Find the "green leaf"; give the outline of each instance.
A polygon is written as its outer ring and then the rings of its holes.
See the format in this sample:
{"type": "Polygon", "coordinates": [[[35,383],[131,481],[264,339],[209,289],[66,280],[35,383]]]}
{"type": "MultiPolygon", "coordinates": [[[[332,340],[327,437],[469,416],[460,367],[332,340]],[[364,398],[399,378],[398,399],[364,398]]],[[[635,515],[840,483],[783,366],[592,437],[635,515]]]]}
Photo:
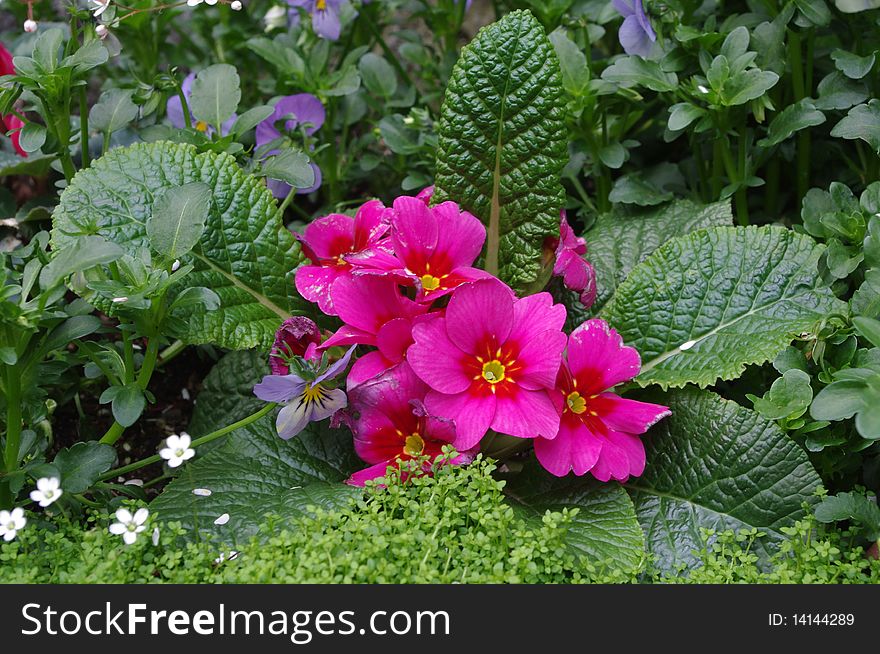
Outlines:
{"type": "Polygon", "coordinates": [[[824,248],[810,238],[779,227],[715,228],[698,231],[665,243],[635,269],[619,287],[601,314],[618,330],[626,343],[638,349],[643,361],[642,372],[636,380],[642,385],[659,384],[664,388],[683,386],[692,382],[704,388],[720,379],[736,379],[748,365],[772,360],[799,333],[813,329],[827,314],[843,310],[843,305],[822,282],[816,268],[824,248]]]}
{"type": "Polygon", "coordinates": [[[563,92],[557,57],[541,26],[529,12],[515,11],[493,24],[483,28],[469,45],[464,48],[447,87],[438,130],[437,164],[434,203],[452,199],[482,220],[488,229],[484,268],[515,287],[523,287],[537,279],[541,271],[542,246],[547,236],[558,236],[559,216],[566,195],[559,179],[567,158],[563,92]]]}
{"type": "Polygon", "coordinates": [[[661,204],[673,198],[673,193],[658,186],[642,171],[624,174],[616,180],[609,196],[609,200],[614,203],[631,204],[642,206],[652,206],[661,204]]]}
{"type": "Polygon", "coordinates": [[[230,349],[245,349],[259,346],[269,349],[279,323],[303,303],[294,292],[293,272],[299,262],[299,248],[290,232],[284,229],[273,196],[259,180],[244,173],[229,154],[199,153],[194,146],[161,142],[114,149],[79,173],[63,194],[53,216],[52,246],[61,253],[83,239],[85,234],[100,234],[134,255],[148,244],[146,226],[156,197],[164,190],[199,181],[211,188],[212,202],[204,233],[192,251],[180,259],[183,264],[191,263],[196,269],[169,291],[173,295],[192,285],[213,289],[221,299],[221,309],[209,312],[197,307],[181,320],[173,321],[177,337],[188,343],[214,343],[230,349]]]}
{"type": "Polygon", "coordinates": [[[841,12],[848,13],[856,13],[873,9],[880,7],[880,0],[835,0],[835,5],[841,12]]]}
{"type": "Polygon", "coordinates": [[[824,0],[794,0],[795,5],[807,21],[815,26],[827,26],[831,20],[831,13],[827,5],[824,0]]]}
{"type": "Polygon", "coordinates": [[[767,393],[762,398],[748,393],[747,398],[753,402],[755,410],[767,420],[779,420],[791,417],[800,417],[808,409],[813,398],[810,375],[799,369],[793,368],[788,370],[780,377],[775,380],[767,393]]]}
{"type": "Polygon", "coordinates": [[[647,549],[660,569],[673,573],[680,564],[693,568],[699,561],[693,552],[703,547],[700,528],[720,530],[757,528],[769,537],[755,541],[759,556],[766,556],[765,544],[782,539],[781,528],[790,525],[803,515],[802,503],[814,501],[813,494],[821,482],[803,450],[779,428],[756,413],[706,391],[688,389],[661,396],[673,414],[651,430],[647,439],[647,464],[644,474],[626,484],[632,496],[639,521],[645,530],[647,549]]]}
{"type": "Polygon", "coordinates": [[[845,75],[852,79],[860,79],[866,76],[874,66],[875,60],[875,53],[862,57],[840,49],[832,51],[831,56],[835,63],[835,67],[845,75]]]}
{"type": "Polygon", "coordinates": [[[22,157],[14,152],[0,151],[0,177],[5,177],[15,175],[27,175],[37,177],[41,177],[46,175],[50,169],[50,165],[55,159],[57,155],[51,154],[31,154],[27,157],[22,157]]]}
{"type": "Polygon", "coordinates": [[[309,188],[315,184],[315,173],[308,156],[301,151],[288,148],[283,150],[278,154],[267,159],[263,163],[260,170],[261,175],[277,180],[283,181],[294,188],[309,188]]]}
{"type": "Polygon", "coordinates": [[[265,403],[253,394],[253,386],[270,372],[264,353],[252,350],[229,352],[215,364],[202,383],[202,389],[198,396],[188,428],[189,433],[196,437],[204,435],[245,418],[259,410],[265,403]]]}
{"type": "Polygon", "coordinates": [[[670,131],[679,131],[684,129],[694,121],[702,117],[706,113],[704,109],[688,103],[677,103],[670,108],[670,114],[667,126],[670,131]]]}
{"type": "Polygon", "coordinates": [[[861,335],[876,347],[880,347],[880,320],[866,317],[854,317],[853,324],[861,335]]]}
{"type": "Polygon", "coordinates": [[[70,344],[73,340],[92,334],[101,327],[101,323],[100,319],[93,315],[77,315],[69,318],[56,327],[50,332],[42,346],[41,351],[48,352],[65,347],[70,344]]]}
{"type": "Polygon", "coordinates": [[[116,459],[116,453],[113,447],[94,441],[84,441],[59,451],[54,460],[54,464],[61,474],[61,488],[68,493],[80,493],[86,491],[97,481],[99,476],[110,469],[116,459]]]}
{"type": "Polygon", "coordinates": [[[241,135],[256,127],[261,122],[266,119],[274,113],[274,107],[267,105],[261,105],[252,108],[239,116],[236,120],[232,128],[231,132],[237,135],[241,135]]]}
{"type": "Polygon", "coordinates": [[[769,125],[767,137],[758,141],[758,145],[765,147],[770,147],[784,141],[797,131],[824,123],[826,119],[824,114],[816,108],[811,99],[805,98],[787,107],[775,117],[769,125]]]}
{"type": "Polygon", "coordinates": [[[358,67],[364,87],[372,94],[380,97],[389,98],[393,96],[397,89],[398,81],[393,67],[382,57],[376,54],[367,52],[359,61],[358,67]]]}
{"type": "Polygon", "coordinates": [[[224,444],[189,464],[183,474],[168,485],[162,495],[151,504],[163,521],[178,521],[192,531],[192,540],[207,532],[243,542],[256,533],[266,514],[275,514],[285,519],[292,519],[304,514],[308,505],[331,507],[360,495],[361,491],[341,484],[353,471],[363,466],[353,452],[351,434],[346,430],[330,430],[323,424],[313,423],[293,439],[285,441],[278,437],[275,427],[275,416],[270,414],[258,421],[231,433],[224,444]],[[224,513],[231,515],[228,524],[216,527],[214,520],[224,513]],[[192,492],[196,487],[211,490],[209,497],[196,496],[192,492]]]}
{"type": "Polygon", "coordinates": [[[865,536],[868,540],[876,541],[880,539],[880,508],[875,500],[870,499],[863,494],[848,492],[824,498],[814,509],[814,515],[817,520],[824,523],[829,523],[846,520],[856,521],[866,529],[865,536]]]}
{"type": "Polygon", "coordinates": [[[639,56],[624,56],[617,59],[601,73],[602,79],[619,84],[624,87],[643,86],[651,90],[659,92],[670,92],[676,90],[678,83],[678,79],[675,73],[663,71],[657,62],[646,60],[639,56]]]}
{"type": "Polygon", "coordinates": [[[838,71],[834,71],[821,80],[818,86],[818,98],[815,102],[815,106],[821,110],[842,110],[847,109],[864,101],[869,95],[867,88],[863,82],[851,80],[838,71]]]}
{"type": "Polygon", "coordinates": [[[47,135],[47,131],[44,126],[34,122],[28,122],[23,126],[19,132],[19,145],[26,153],[33,153],[39,151],[45,142],[47,135]]]}
{"type": "Polygon", "coordinates": [[[821,420],[837,421],[847,419],[852,417],[866,407],[869,396],[869,390],[863,381],[848,381],[834,381],[820,391],[816,396],[811,407],[811,414],[814,419],[821,420]]]}
{"type": "Polygon", "coordinates": [[[95,266],[110,263],[121,257],[124,252],[120,246],[96,235],[84,235],[74,241],[65,242],[63,249],[55,248],[53,259],[40,271],[40,286],[45,290],[50,289],[69,275],[75,272],[84,272],[95,266]]]}
{"type": "Polygon", "coordinates": [[[552,44],[559,59],[563,86],[568,93],[575,97],[583,96],[590,80],[590,72],[585,55],[577,45],[568,36],[562,27],[552,32],[548,37],[552,44]]]}
{"type": "Polygon", "coordinates": [[[168,188],[157,192],[153,205],[151,215],[146,224],[147,235],[153,249],[171,260],[177,259],[191,251],[199,241],[204,232],[211,205],[212,189],[204,182],[191,182],[181,186],[168,188]]]}
{"type": "Polygon", "coordinates": [[[132,94],[131,90],[117,89],[109,89],[102,94],[99,100],[92,108],[89,114],[90,126],[99,131],[107,133],[113,133],[127,126],[138,117],[138,108],[131,99],[132,94]]]}
{"type": "Polygon", "coordinates": [[[62,30],[54,27],[40,33],[37,37],[34,46],[32,56],[40,68],[46,73],[50,73],[54,71],[57,66],[59,53],[64,39],[62,30]]]}
{"type": "Polygon", "coordinates": [[[599,216],[593,226],[585,235],[588,245],[587,258],[596,269],[598,292],[594,306],[596,310],[604,305],[618,286],[636,265],[642,262],[658,247],[669,240],[701,228],[732,225],[733,220],[730,202],[726,201],[705,205],[688,200],[678,200],[645,212],[629,213],[614,211],[599,216]]]}
{"type": "Polygon", "coordinates": [[[221,125],[233,115],[237,108],[241,97],[240,80],[235,67],[228,64],[215,64],[199,72],[192,84],[192,92],[189,104],[191,112],[195,118],[219,129],[221,125]]]}
{"type": "Polygon", "coordinates": [[[771,71],[763,71],[753,68],[738,73],[725,80],[721,90],[721,102],[727,106],[734,106],[744,104],[763,95],[779,81],[779,75],[771,71]]]}
{"type": "Polygon", "coordinates": [[[867,104],[863,104],[853,107],[848,113],[831,131],[831,136],[838,137],[850,140],[860,139],[866,142],[876,153],[880,155],[880,100],[873,99],[867,104]]]}
{"type": "Polygon", "coordinates": [[[118,422],[124,427],[128,427],[135,423],[142,413],[146,404],[146,399],[141,389],[135,384],[129,384],[120,388],[112,397],[112,412],[115,419],[118,422]]]}
{"type": "Polygon", "coordinates": [[[505,489],[514,499],[531,509],[537,518],[547,511],[560,511],[565,508],[578,510],[565,540],[575,550],[594,563],[610,563],[614,568],[629,572],[635,570],[644,559],[644,535],[635,515],[632,503],[623,487],[616,483],[602,484],[591,478],[580,478],[569,476],[561,479],[550,476],[532,459],[525,468],[505,489]]]}
{"type": "Polygon", "coordinates": [[[109,52],[99,40],[93,40],[82,46],[71,55],[62,60],[61,67],[72,67],[76,73],[83,73],[105,63],[109,58],[109,52]]]}

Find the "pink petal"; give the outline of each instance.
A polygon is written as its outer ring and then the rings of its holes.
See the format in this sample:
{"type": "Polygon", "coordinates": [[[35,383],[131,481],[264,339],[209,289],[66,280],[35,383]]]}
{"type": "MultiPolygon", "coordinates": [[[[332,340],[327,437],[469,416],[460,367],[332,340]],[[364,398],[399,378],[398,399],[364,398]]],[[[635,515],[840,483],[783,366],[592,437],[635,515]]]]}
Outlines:
{"type": "Polygon", "coordinates": [[[375,345],[375,336],[369,332],[348,325],[344,325],[320,345],[319,349],[322,350],[337,346],[347,346],[356,344],[367,345],[375,345]]]}
{"type": "Polygon", "coordinates": [[[318,257],[323,260],[330,260],[353,250],[354,240],[354,221],[351,217],[341,214],[330,214],[311,222],[304,230],[301,238],[318,257]]]}
{"type": "Polygon", "coordinates": [[[582,394],[595,394],[632,379],[639,373],[641,363],[638,352],[633,348],[624,346],[620,335],[602,319],[592,319],[587,321],[573,331],[569,338],[568,349],[568,365],[573,377],[577,379],[582,394]]]}
{"type": "Polygon", "coordinates": [[[550,440],[541,438],[534,441],[535,454],[542,466],[553,475],[561,477],[572,471],[578,476],[582,476],[594,466],[600,455],[603,445],[603,438],[593,435],[586,426],[578,420],[574,421],[563,419],[560,425],[559,431],[555,439],[550,440]]]}
{"type": "Polygon", "coordinates": [[[392,220],[392,240],[395,252],[400,259],[406,263],[412,260],[423,260],[428,258],[437,246],[438,234],[438,222],[431,209],[421,201],[415,198],[405,196],[397,198],[394,202],[394,216],[392,220]]]}
{"type": "Polygon", "coordinates": [[[547,331],[529,340],[516,356],[517,363],[523,367],[516,375],[516,382],[522,387],[530,390],[549,389],[555,387],[556,380],[567,338],[562,331],[547,331]]]}
{"type": "Polygon", "coordinates": [[[396,364],[389,360],[378,351],[372,351],[358,358],[352,367],[347,377],[347,388],[350,390],[368,381],[373,379],[396,364]]]}
{"type": "Polygon", "coordinates": [[[561,304],[554,304],[552,297],[549,293],[543,292],[518,299],[514,305],[513,314],[513,325],[507,340],[522,347],[534,340],[540,335],[548,331],[553,330],[561,333],[567,314],[565,307],[561,304]]]}
{"type": "Polygon", "coordinates": [[[584,259],[570,250],[565,250],[557,259],[556,265],[554,268],[554,274],[562,276],[565,287],[572,291],[581,292],[587,285],[590,278],[590,266],[584,259]]]}
{"type": "Polygon", "coordinates": [[[463,266],[471,266],[480,253],[486,238],[486,230],[481,221],[467,211],[460,211],[458,204],[452,202],[444,202],[432,208],[436,220],[441,226],[437,240],[436,247],[437,252],[443,254],[445,259],[450,263],[453,271],[463,266]]]}
{"type": "Polygon", "coordinates": [[[671,411],[665,406],[623,398],[612,393],[602,393],[599,397],[589,400],[589,409],[596,412],[601,420],[613,430],[633,435],[642,434],[664,417],[671,415],[671,411]]]}
{"type": "Polygon", "coordinates": [[[416,298],[417,302],[431,303],[437,299],[451,293],[457,289],[460,285],[481,279],[496,279],[491,274],[479,269],[465,266],[457,268],[446,276],[442,281],[442,286],[432,291],[425,291],[419,283],[419,292],[416,298]]]}
{"type": "Polygon", "coordinates": [[[425,312],[428,307],[423,307],[401,295],[398,286],[390,279],[372,276],[349,276],[338,278],[330,289],[333,305],[341,319],[347,324],[372,334],[376,334],[381,326],[393,319],[401,317],[410,317],[425,312]]]}
{"type": "Polygon", "coordinates": [[[432,415],[453,420],[456,428],[456,438],[453,444],[460,452],[474,448],[486,433],[496,413],[496,397],[491,394],[481,396],[472,394],[467,391],[454,395],[447,395],[434,391],[430,391],[425,400],[425,404],[432,415]]]}
{"type": "Polygon", "coordinates": [[[348,269],[334,266],[316,266],[306,265],[297,269],[295,276],[295,286],[302,297],[317,304],[322,312],[328,315],[336,315],[332,299],[330,295],[330,287],[339,277],[349,275],[348,269]]]}
{"type": "Polygon", "coordinates": [[[406,358],[415,373],[433,389],[442,393],[454,394],[462,392],[469,388],[473,380],[468,376],[464,362],[467,356],[448,339],[446,318],[438,317],[419,321],[413,325],[412,333],[414,342],[406,352],[406,358]]]}
{"type": "Polygon", "coordinates": [[[487,279],[462,285],[453,294],[446,311],[447,331],[450,339],[462,350],[471,354],[476,354],[486,348],[495,349],[506,341],[510,333],[514,314],[514,292],[500,281],[487,279]]]}
{"type": "Polygon", "coordinates": [[[389,466],[396,467],[394,461],[384,461],[352,474],[348,480],[346,480],[346,484],[359,487],[363,487],[366,481],[372,480],[384,477],[389,466]]]}
{"type": "Polygon", "coordinates": [[[619,481],[624,481],[629,478],[631,463],[630,465],[629,452],[630,444],[605,436],[603,440],[602,449],[595,465],[590,471],[595,478],[606,483],[612,478],[619,481]]]}
{"type": "Polygon", "coordinates": [[[491,424],[491,428],[498,432],[521,438],[535,438],[542,437],[548,439],[554,439],[559,429],[560,419],[557,410],[546,391],[533,391],[522,389],[517,389],[509,394],[500,392],[497,396],[494,419],[491,424]]]}
{"type": "Polygon", "coordinates": [[[401,318],[397,318],[386,323],[380,328],[376,336],[376,344],[382,354],[390,361],[399,362],[403,359],[408,347],[413,343],[412,328],[412,323],[409,319],[401,318]]]}
{"type": "Polygon", "coordinates": [[[353,222],[353,251],[360,251],[369,245],[377,242],[390,228],[390,211],[378,200],[372,200],[359,207],[353,222]]]}

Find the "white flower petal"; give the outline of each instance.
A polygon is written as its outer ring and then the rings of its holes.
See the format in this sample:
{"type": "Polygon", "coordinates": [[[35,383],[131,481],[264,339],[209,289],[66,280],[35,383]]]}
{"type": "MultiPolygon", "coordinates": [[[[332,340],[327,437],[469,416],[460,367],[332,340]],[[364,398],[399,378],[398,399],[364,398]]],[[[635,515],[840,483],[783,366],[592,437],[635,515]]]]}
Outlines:
{"type": "Polygon", "coordinates": [[[11,515],[9,511],[5,510],[0,510],[0,526],[1,526],[11,520],[11,515]]]}
{"type": "Polygon", "coordinates": [[[201,488],[196,488],[191,491],[195,495],[203,497],[209,497],[212,493],[211,489],[201,488]]]}
{"type": "Polygon", "coordinates": [[[17,533],[15,530],[6,530],[3,536],[4,541],[8,542],[12,541],[15,537],[17,533]]]}
{"type": "Polygon", "coordinates": [[[116,518],[120,523],[125,524],[132,522],[133,518],[131,512],[127,509],[123,507],[118,509],[115,514],[116,518]]]}
{"type": "Polygon", "coordinates": [[[116,535],[120,535],[127,531],[127,527],[123,523],[117,522],[111,524],[108,529],[110,533],[116,535]]]}
{"type": "Polygon", "coordinates": [[[146,508],[139,508],[136,512],[133,517],[133,522],[138,525],[143,525],[147,519],[149,515],[149,510],[146,508]]]}
{"type": "Polygon", "coordinates": [[[127,545],[131,545],[135,542],[137,538],[137,533],[130,531],[125,531],[122,536],[124,541],[127,545]]]}
{"type": "Polygon", "coordinates": [[[16,507],[11,511],[10,516],[13,521],[17,522],[24,519],[24,510],[20,507],[16,507]]]}
{"type": "Polygon", "coordinates": [[[183,446],[181,445],[182,440],[180,436],[176,434],[172,434],[166,438],[166,448],[173,450],[180,449],[189,445],[183,446]]]}
{"type": "Polygon", "coordinates": [[[302,401],[301,397],[296,397],[288,404],[281,409],[276,420],[276,428],[278,433],[281,438],[286,440],[295,436],[303,430],[308,423],[312,413],[311,407],[302,401]]]}
{"type": "Polygon", "coordinates": [[[225,513],[214,520],[214,525],[224,525],[228,523],[230,519],[229,513],[225,513]]]}
{"type": "Polygon", "coordinates": [[[152,543],[154,546],[158,546],[160,539],[160,531],[158,527],[155,527],[152,533],[152,543]]]}

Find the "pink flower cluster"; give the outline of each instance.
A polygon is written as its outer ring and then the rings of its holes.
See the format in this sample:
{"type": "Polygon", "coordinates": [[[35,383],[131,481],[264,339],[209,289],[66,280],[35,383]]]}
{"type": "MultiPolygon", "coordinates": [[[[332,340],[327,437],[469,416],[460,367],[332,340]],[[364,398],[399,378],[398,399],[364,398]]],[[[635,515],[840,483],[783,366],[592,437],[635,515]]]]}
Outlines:
{"type": "MultiPolygon", "coordinates": [[[[638,375],[640,363],[637,351],[624,345],[619,335],[600,319],[586,321],[568,337],[563,331],[567,310],[544,292],[520,298],[500,280],[474,266],[487,236],[481,221],[451,201],[430,207],[425,196],[396,198],[391,208],[374,201],[364,204],[353,218],[335,213],[312,222],[299,239],[311,263],[296,270],[296,287],[302,296],[316,303],[325,314],[338,317],[343,326],[317,346],[315,331],[295,325],[305,341],[297,345],[278,337],[288,353],[313,356],[335,346],[360,346],[360,355],[347,375],[348,414],[358,455],[371,466],[349,479],[354,485],[384,475],[386,467],[408,458],[437,455],[449,443],[461,454],[453,463],[470,462],[489,431],[533,440],[537,459],[556,476],[590,473],[602,481],[626,479],[643,471],[646,455],[639,435],[670,412],[666,407],[619,397],[609,389],[638,375]]],[[[586,243],[576,237],[563,216],[555,270],[569,287],[579,287],[591,302],[596,290],[591,268],[582,258],[586,243]]]]}

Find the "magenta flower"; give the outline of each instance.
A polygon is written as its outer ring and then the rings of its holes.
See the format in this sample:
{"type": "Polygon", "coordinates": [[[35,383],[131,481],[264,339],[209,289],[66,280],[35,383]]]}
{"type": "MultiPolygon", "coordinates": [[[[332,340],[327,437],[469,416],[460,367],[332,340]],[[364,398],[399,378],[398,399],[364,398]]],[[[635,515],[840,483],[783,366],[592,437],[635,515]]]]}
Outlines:
{"type": "MultiPolygon", "coordinates": [[[[166,106],[166,113],[169,120],[173,126],[179,129],[185,129],[186,123],[183,105],[179,96],[175,95],[168,99],[166,106]]],[[[192,93],[192,86],[197,74],[193,72],[186,76],[181,84],[181,88],[184,96],[189,103],[192,93]]],[[[193,128],[209,136],[214,133],[214,128],[203,121],[197,121],[194,116],[190,112],[190,122],[193,128]]],[[[220,126],[221,135],[226,136],[234,125],[238,117],[235,113],[220,126]]]]}
{"type": "Polygon", "coordinates": [[[564,286],[570,290],[580,293],[580,301],[584,306],[589,308],[595,300],[597,292],[595,271],[590,263],[583,258],[587,251],[587,247],[585,239],[576,236],[568,222],[564,209],[561,213],[560,226],[560,236],[555,248],[555,254],[556,258],[553,270],[553,275],[562,277],[564,286]]]}
{"type": "Polygon", "coordinates": [[[328,418],[347,406],[347,398],[345,392],[330,385],[333,379],[346,370],[354,350],[352,346],[344,356],[312,379],[306,379],[296,374],[280,375],[271,374],[265,376],[261,382],[254,386],[253,392],[258,398],[268,402],[284,404],[276,419],[276,429],[281,438],[287,440],[298,434],[312,421],[318,421],[328,418]]]}
{"type": "Polygon", "coordinates": [[[613,0],[613,6],[625,18],[619,30],[619,41],[627,54],[646,57],[650,54],[653,43],[656,39],[656,35],[645,12],[642,0],[613,0]]]}
{"type": "Polygon", "coordinates": [[[434,190],[434,184],[421,190],[415,197],[420,200],[424,202],[426,205],[430,205],[433,196],[434,190]]]}
{"type": "Polygon", "coordinates": [[[289,18],[292,25],[297,24],[299,20],[298,8],[304,8],[311,16],[313,30],[317,36],[330,40],[338,40],[341,32],[340,10],[343,3],[343,0],[286,0],[289,7],[289,18]]]}
{"type": "Polygon", "coordinates": [[[498,280],[488,279],[469,283],[458,288],[451,297],[444,317],[431,313],[413,326],[414,343],[407,352],[407,360],[417,375],[432,388],[424,400],[430,414],[455,420],[457,436],[454,444],[461,452],[474,447],[489,429],[521,438],[554,437],[559,428],[559,415],[547,391],[554,387],[566,339],[561,329],[567,315],[563,305],[554,305],[548,292],[517,299],[511,290],[498,280]]]}
{"type": "MultiPolygon", "coordinates": [[[[257,125],[255,135],[256,146],[260,147],[281,137],[283,133],[275,126],[278,122],[286,118],[283,131],[290,132],[302,125],[305,136],[311,136],[321,128],[325,121],[325,110],[319,99],[311,94],[303,93],[283,97],[275,104],[273,113],[257,125]]],[[[267,185],[277,199],[286,197],[290,190],[290,186],[278,180],[267,179],[267,185]]],[[[297,194],[306,194],[318,189],[323,181],[320,168],[312,161],[311,166],[315,174],[315,183],[307,188],[297,189],[297,194]]],[[[279,153],[278,149],[268,152],[266,156],[279,153]]]]}
{"type": "Polygon", "coordinates": [[[307,360],[313,360],[318,358],[317,347],[321,341],[321,335],[318,327],[315,322],[308,318],[299,316],[295,316],[284,321],[276,333],[274,342],[269,359],[270,367],[273,375],[286,375],[290,373],[289,360],[294,357],[301,357],[307,360]]]}
{"type": "Polygon", "coordinates": [[[426,312],[428,307],[415,302],[402,295],[395,281],[385,278],[367,275],[341,277],[333,283],[330,293],[339,317],[345,324],[323,344],[320,348],[355,344],[373,346],[379,349],[367,353],[358,358],[348,376],[348,385],[350,389],[403,361],[408,347],[412,344],[412,328],[414,320],[426,312]]]}
{"type": "Polygon", "coordinates": [[[535,452],[540,463],[551,473],[561,477],[572,471],[579,476],[589,472],[600,481],[612,479],[622,481],[642,473],[645,466],[645,448],[639,436],[661,419],[671,414],[667,407],[619,397],[607,389],[630,380],[639,373],[641,363],[638,352],[633,348],[624,346],[621,337],[602,320],[593,318],[575,329],[569,337],[566,362],[560,368],[554,397],[562,413],[558,433],[552,441],[541,437],[535,441],[535,452]]]}
{"type": "Polygon", "coordinates": [[[480,252],[486,237],[486,230],[480,221],[468,212],[462,212],[454,202],[446,202],[431,208],[415,197],[399,197],[394,201],[391,222],[390,252],[384,247],[371,248],[357,255],[346,257],[360,272],[387,273],[407,284],[414,284],[418,290],[416,301],[429,303],[451,292],[462,283],[492,277],[489,273],[471,266],[480,252]]]}
{"type": "Polygon", "coordinates": [[[304,252],[313,264],[297,268],[295,279],[296,288],[302,297],[317,303],[322,312],[328,315],[336,315],[329,288],[337,278],[351,275],[351,265],[345,260],[345,256],[359,252],[378,243],[389,228],[387,210],[380,201],[374,200],[362,205],[354,218],[341,214],[330,214],[309,224],[299,238],[304,252]]]}
{"type": "MultiPolygon", "coordinates": [[[[429,389],[412,371],[408,364],[404,363],[351,391],[351,409],[358,416],[354,427],[354,446],[358,456],[371,466],[352,475],[347,483],[362,487],[365,481],[385,476],[388,467],[416,457],[427,456],[432,461],[442,454],[442,447],[455,441],[455,430],[452,422],[428,415],[422,401],[429,389]]],[[[460,453],[450,464],[471,463],[476,453],[475,449],[460,453]]]]}

